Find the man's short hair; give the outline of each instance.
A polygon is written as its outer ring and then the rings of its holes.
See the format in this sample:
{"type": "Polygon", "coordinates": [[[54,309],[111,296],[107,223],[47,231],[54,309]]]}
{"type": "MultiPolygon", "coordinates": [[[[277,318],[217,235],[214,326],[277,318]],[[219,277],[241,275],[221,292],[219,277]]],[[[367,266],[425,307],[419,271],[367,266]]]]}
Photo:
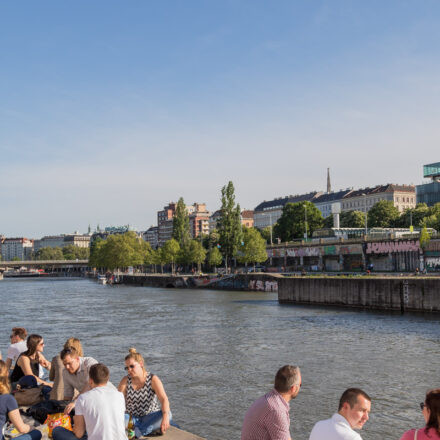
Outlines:
{"type": "Polygon", "coordinates": [[[18,327],[14,327],[13,329],[12,327],[12,333],[14,336],[18,336],[20,339],[25,340],[27,336],[27,332],[25,328],[18,327]]]}
{"type": "Polygon", "coordinates": [[[80,357],[78,352],[77,351],[74,347],[66,347],[68,348],[64,348],[60,353],[60,357],[62,361],[67,357],[65,356],[70,356],[73,358],[78,358],[80,357]]]}
{"type": "Polygon", "coordinates": [[[346,390],[345,390],[340,399],[338,411],[342,409],[343,405],[347,402],[349,405],[352,409],[357,402],[357,401],[359,394],[367,400],[371,402],[371,398],[363,390],[356,388],[350,388],[346,390]]]}
{"type": "Polygon", "coordinates": [[[97,385],[100,385],[105,384],[108,382],[110,374],[109,373],[109,369],[104,364],[98,363],[93,365],[92,365],[89,370],[89,376],[92,381],[97,385]]]}
{"type": "Polygon", "coordinates": [[[274,389],[280,393],[284,392],[288,392],[290,388],[294,385],[299,385],[299,379],[300,371],[299,367],[290,365],[286,365],[281,367],[276,374],[275,378],[274,389]]]}

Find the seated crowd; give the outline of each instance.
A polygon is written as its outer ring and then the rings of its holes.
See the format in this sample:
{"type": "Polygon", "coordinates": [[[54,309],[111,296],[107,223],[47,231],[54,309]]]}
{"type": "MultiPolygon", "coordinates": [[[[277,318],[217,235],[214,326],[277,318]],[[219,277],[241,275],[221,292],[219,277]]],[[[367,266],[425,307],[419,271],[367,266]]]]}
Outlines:
{"type": "Polygon", "coordinates": [[[56,401],[65,401],[65,414],[73,415],[73,431],[58,426],[52,431],[53,440],[73,440],[77,439],[102,440],[107,439],[126,440],[126,412],[131,417],[136,436],[141,437],[153,432],[164,433],[170,425],[172,417],[169,402],[161,380],[155,375],[147,371],[143,357],[132,347],[125,359],[126,376],[122,378],[117,389],[109,380],[110,374],[107,367],[93,358],[84,356],[80,340],[73,338],[68,339],[60,353],[49,362],[43,355],[44,341],[40,335],[32,334],[27,337],[25,329],[13,328],[11,336],[11,344],[8,350],[6,362],[0,359],[0,434],[8,419],[20,434],[16,439],[25,440],[40,440],[42,436],[40,430],[32,428],[22,420],[16,400],[11,392],[16,389],[40,386],[47,392],[47,398],[56,401]],[[44,379],[45,370],[49,370],[49,380],[44,379]]]}
{"type": "MultiPolygon", "coordinates": [[[[80,341],[75,338],[68,339],[60,353],[49,362],[43,355],[44,339],[35,333],[28,336],[25,344],[26,332],[24,328],[13,328],[6,361],[0,360],[0,429],[2,434],[7,418],[21,435],[15,438],[22,440],[41,440],[41,432],[24,423],[19,411],[17,402],[11,392],[15,387],[40,386],[50,392],[46,397],[56,401],[65,400],[65,414],[73,415],[73,431],[59,426],[53,429],[52,436],[54,440],[126,440],[126,412],[132,421],[136,438],[153,432],[164,433],[170,425],[172,418],[169,401],[161,381],[157,376],[147,371],[144,358],[132,347],[125,358],[125,368],[127,375],[123,377],[117,388],[109,381],[110,376],[108,368],[91,357],[85,357],[80,341]],[[43,368],[50,371],[49,379],[54,382],[45,381],[43,368]]],[[[272,390],[255,401],[245,414],[241,434],[241,440],[290,440],[290,425],[289,404],[300,392],[302,381],[300,369],[296,366],[286,365],[278,370],[272,390]]],[[[350,388],[342,393],[337,411],[331,418],[317,422],[310,433],[309,440],[363,440],[358,432],[368,420],[371,407],[371,398],[362,389],[350,388]]],[[[425,422],[424,428],[409,430],[402,435],[401,440],[440,440],[440,388],[428,392],[420,406],[425,422]]]]}

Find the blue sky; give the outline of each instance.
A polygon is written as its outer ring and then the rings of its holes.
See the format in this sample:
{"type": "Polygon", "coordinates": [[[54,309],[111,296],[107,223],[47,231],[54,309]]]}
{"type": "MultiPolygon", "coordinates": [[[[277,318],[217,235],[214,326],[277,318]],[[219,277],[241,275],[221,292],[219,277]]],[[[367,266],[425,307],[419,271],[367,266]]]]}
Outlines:
{"type": "Polygon", "coordinates": [[[422,183],[422,164],[440,161],[439,134],[440,106],[440,3],[436,1],[261,1],[255,0],[189,1],[84,1],[66,2],[41,0],[37,2],[0,2],[0,235],[38,237],[48,234],[86,231],[87,226],[131,224],[142,230],[156,223],[156,212],[169,202],[183,196],[187,203],[206,202],[210,210],[218,209],[221,187],[232,179],[240,206],[249,209],[274,197],[326,189],[326,169],[330,166],[333,189],[389,183],[422,183]]]}

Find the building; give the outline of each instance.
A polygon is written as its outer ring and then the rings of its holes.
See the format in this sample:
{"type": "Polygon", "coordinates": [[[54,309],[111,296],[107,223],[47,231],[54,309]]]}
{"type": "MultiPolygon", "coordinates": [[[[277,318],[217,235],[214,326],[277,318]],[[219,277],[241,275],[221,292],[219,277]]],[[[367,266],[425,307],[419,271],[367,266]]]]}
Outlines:
{"type": "Polygon", "coordinates": [[[63,235],[49,236],[45,236],[40,239],[34,241],[34,252],[36,253],[41,249],[47,247],[55,248],[57,247],[62,248],[68,245],[72,245],[83,248],[88,248],[90,244],[91,237],[89,235],[73,234],[69,235],[61,234],[63,235]]]}
{"type": "Polygon", "coordinates": [[[341,199],[341,208],[342,212],[357,210],[358,211],[367,212],[378,202],[382,200],[392,201],[395,207],[401,212],[416,207],[416,202],[415,185],[407,185],[387,184],[385,185],[380,185],[370,188],[365,188],[351,191],[341,199]]]}
{"type": "Polygon", "coordinates": [[[173,219],[177,204],[173,202],[171,202],[160,211],[157,212],[158,236],[158,244],[161,248],[165,242],[171,239],[173,230],[173,219]]]}
{"type": "Polygon", "coordinates": [[[10,261],[14,259],[19,259],[20,261],[27,260],[31,259],[33,250],[33,240],[22,237],[18,238],[5,238],[2,243],[1,248],[1,255],[3,261],[10,261]]]}
{"type": "Polygon", "coordinates": [[[75,234],[71,234],[73,235],[65,235],[64,238],[64,246],[71,245],[73,245],[82,248],[87,248],[90,246],[91,236],[89,235],[75,234]]]}
{"type": "Polygon", "coordinates": [[[313,202],[317,208],[321,211],[323,217],[325,218],[332,214],[332,210],[331,208],[334,203],[340,202],[354,190],[351,189],[344,190],[340,190],[336,192],[331,192],[322,194],[314,199],[313,202]]]}
{"type": "Polygon", "coordinates": [[[254,217],[253,219],[254,213],[254,211],[250,210],[243,210],[241,213],[241,224],[246,227],[249,228],[253,227],[254,223],[254,217]]]}
{"type": "Polygon", "coordinates": [[[218,221],[221,216],[221,210],[217,210],[210,216],[209,221],[209,232],[211,232],[216,229],[217,229],[217,225],[218,221]]]}
{"type": "Polygon", "coordinates": [[[191,237],[194,238],[198,237],[201,234],[208,235],[210,230],[210,212],[206,208],[206,203],[194,203],[189,211],[189,225],[191,237]]]}
{"type": "Polygon", "coordinates": [[[437,203],[440,203],[440,162],[424,165],[424,178],[430,178],[432,182],[419,185],[416,186],[416,199],[417,203],[425,203],[429,206],[433,206],[437,203]]]}
{"type": "Polygon", "coordinates": [[[99,238],[105,240],[109,235],[123,234],[130,231],[135,232],[139,237],[139,233],[132,228],[128,225],[124,225],[126,226],[114,226],[106,227],[103,231],[98,225],[95,232],[91,235],[90,240],[90,246],[94,241],[99,238]]]}
{"type": "Polygon", "coordinates": [[[315,191],[306,194],[298,195],[293,195],[282,197],[269,201],[265,201],[261,203],[255,208],[253,217],[254,221],[254,227],[261,229],[275,224],[281,216],[284,206],[288,203],[294,203],[306,201],[314,202],[315,199],[324,193],[315,191]]]}
{"type": "Polygon", "coordinates": [[[156,226],[151,226],[148,230],[143,233],[143,239],[151,245],[152,249],[157,249],[158,247],[159,242],[158,235],[158,227],[156,226]]]}

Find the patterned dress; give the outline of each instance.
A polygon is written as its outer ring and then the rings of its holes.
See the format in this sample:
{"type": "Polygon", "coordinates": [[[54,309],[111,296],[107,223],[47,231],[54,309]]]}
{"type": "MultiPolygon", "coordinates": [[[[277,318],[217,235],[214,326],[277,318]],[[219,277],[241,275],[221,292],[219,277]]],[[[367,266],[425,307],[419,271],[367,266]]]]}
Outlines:
{"type": "Polygon", "coordinates": [[[132,384],[131,377],[127,375],[126,404],[126,408],[129,414],[135,417],[141,417],[147,414],[161,410],[161,408],[157,397],[151,385],[153,374],[149,373],[142,388],[135,390],[132,384]]]}

